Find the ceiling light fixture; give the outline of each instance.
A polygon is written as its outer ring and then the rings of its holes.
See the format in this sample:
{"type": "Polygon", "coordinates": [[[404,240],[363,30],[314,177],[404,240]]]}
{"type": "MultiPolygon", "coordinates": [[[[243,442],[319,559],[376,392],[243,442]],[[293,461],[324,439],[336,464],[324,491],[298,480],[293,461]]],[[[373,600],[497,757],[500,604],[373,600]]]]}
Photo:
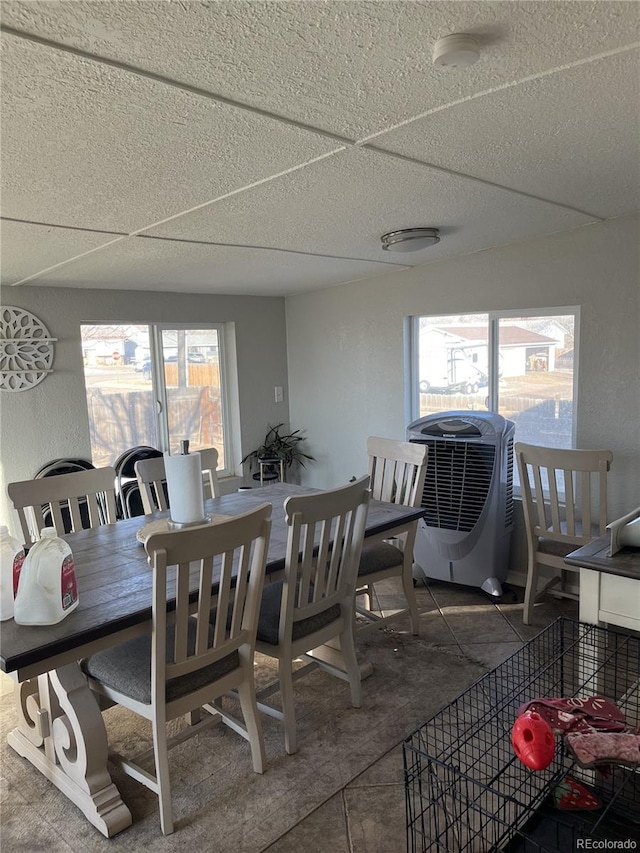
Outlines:
{"type": "Polygon", "coordinates": [[[390,232],[385,234],[381,237],[382,247],[384,251],[407,252],[416,251],[430,247],[440,242],[439,231],[437,228],[410,228],[390,232]]]}
{"type": "Polygon", "coordinates": [[[473,37],[467,34],[456,33],[441,38],[435,43],[433,53],[433,63],[436,68],[448,68],[467,67],[475,63],[480,58],[479,42],[473,37]]]}

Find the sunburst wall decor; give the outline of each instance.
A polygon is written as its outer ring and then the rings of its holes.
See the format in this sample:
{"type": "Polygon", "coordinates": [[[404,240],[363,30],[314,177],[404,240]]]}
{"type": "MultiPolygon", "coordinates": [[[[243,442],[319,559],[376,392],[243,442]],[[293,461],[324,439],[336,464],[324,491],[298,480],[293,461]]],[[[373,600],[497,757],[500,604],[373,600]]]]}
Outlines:
{"type": "Polygon", "coordinates": [[[15,307],[5,306],[0,309],[0,390],[17,392],[30,389],[42,381],[52,370],[55,338],[51,338],[47,329],[41,321],[28,311],[15,307]]]}

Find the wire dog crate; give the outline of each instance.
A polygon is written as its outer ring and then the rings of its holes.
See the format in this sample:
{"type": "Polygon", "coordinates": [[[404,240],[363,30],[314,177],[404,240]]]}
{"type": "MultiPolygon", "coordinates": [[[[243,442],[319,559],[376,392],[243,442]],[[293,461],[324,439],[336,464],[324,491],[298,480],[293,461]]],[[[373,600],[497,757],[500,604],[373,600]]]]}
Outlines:
{"type": "Polygon", "coordinates": [[[520,853],[568,853],[579,848],[578,839],[628,840],[640,838],[640,765],[587,769],[579,767],[559,736],[553,762],[543,771],[531,771],[516,757],[511,744],[511,730],[521,704],[540,697],[605,696],[615,701],[630,726],[640,727],[640,638],[560,618],[410,735],[403,744],[407,818],[407,850],[411,853],[520,853]],[[568,773],[595,791],[603,806],[596,812],[570,812],[553,809],[551,793],[568,773]]]}

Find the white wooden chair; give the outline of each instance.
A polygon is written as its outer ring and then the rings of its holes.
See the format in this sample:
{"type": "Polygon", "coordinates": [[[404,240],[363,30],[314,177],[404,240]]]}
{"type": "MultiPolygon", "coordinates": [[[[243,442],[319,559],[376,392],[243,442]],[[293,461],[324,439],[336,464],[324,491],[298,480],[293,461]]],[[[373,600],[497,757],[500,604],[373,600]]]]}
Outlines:
{"type": "Polygon", "coordinates": [[[7,490],[18,515],[25,543],[31,545],[40,538],[40,532],[44,526],[54,526],[59,536],[64,534],[69,526],[73,532],[86,528],[93,528],[105,523],[116,523],[115,482],[116,475],[113,467],[103,467],[9,484],[7,490]]]}
{"type": "Polygon", "coordinates": [[[331,673],[349,682],[352,706],[361,707],[360,671],[355,652],[353,606],[356,574],[364,535],[370,494],[368,476],[344,487],[315,494],[287,498],[284,503],[286,521],[289,526],[284,580],[268,583],[263,590],[256,648],[260,653],[279,659],[279,681],[258,694],[259,701],[280,689],[282,711],[260,703],[261,711],[284,721],[286,753],[296,752],[296,730],[293,688],[292,662],[297,658],[306,658],[309,664],[296,672],[295,679],[319,665],[331,673]],[[338,638],[347,672],[305,654],[334,638],[338,638]]]}
{"type": "MultiPolygon", "coordinates": [[[[530,624],[535,603],[547,590],[561,581],[565,570],[579,571],[564,564],[564,556],[605,532],[607,521],[607,476],[613,456],[611,450],[557,449],[517,443],[515,448],[523,499],[523,508],[527,539],[528,563],[523,615],[524,624],[530,624]],[[557,570],[555,575],[538,591],[538,581],[541,565],[557,570]]],[[[574,597],[571,593],[560,590],[556,594],[574,597]]]]}
{"type": "Polygon", "coordinates": [[[227,724],[250,742],[254,772],[263,773],[265,760],[263,736],[256,701],[253,666],[256,630],[271,524],[271,505],[265,503],[249,513],[213,524],[150,536],[145,545],[153,572],[153,632],[94,655],[82,663],[92,690],[151,721],[153,732],[153,750],[130,760],[116,754],[109,758],[128,774],[158,794],[162,833],[169,834],[173,831],[168,749],[222,717],[227,724]],[[173,738],[167,739],[166,722],[201,708],[210,714],[173,738]],[[213,703],[230,689],[238,691],[245,725],[213,703]],[[175,613],[167,613],[167,582],[176,593],[175,613]],[[155,762],[155,773],[150,773],[139,765],[152,751],[155,762]],[[220,576],[217,600],[212,595],[212,578],[220,576]],[[197,588],[196,602],[189,603],[190,589],[197,588]],[[211,625],[211,607],[216,603],[215,617],[211,625]]]}
{"type": "MultiPolygon", "coordinates": [[[[163,457],[137,461],[135,465],[135,471],[145,514],[150,514],[158,510],[164,510],[169,509],[166,488],[166,477],[164,461],[163,457]]],[[[212,498],[220,496],[219,482],[217,476],[218,450],[212,447],[199,450],[203,475],[208,483],[212,498]]]]}
{"type": "MultiPolygon", "coordinates": [[[[373,499],[414,507],[421,504],[427,467],[428,449],[426,445],[370,436],[367,443],[372,494],[373,499]]],[[[419,613],[412,572],[416,525],[412,529],[397,539],[364,545],[359,567],[357,585],[357,596],[364,596],[364,606],[356,605],[356,612],[371,621],[382,625],[391,617],[382,617],[373,611],[374,583],[393,577],[401,577],[404,594],[408,605],[412,634],[419,635],[419,613]]]]}

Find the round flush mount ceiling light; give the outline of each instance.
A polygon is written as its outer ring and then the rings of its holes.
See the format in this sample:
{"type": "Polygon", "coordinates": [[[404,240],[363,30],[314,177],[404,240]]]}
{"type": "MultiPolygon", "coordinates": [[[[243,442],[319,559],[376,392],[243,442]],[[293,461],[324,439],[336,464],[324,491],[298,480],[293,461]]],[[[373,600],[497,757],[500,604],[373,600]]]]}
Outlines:
{"type": "Polygon", "coordinates": [[[456,33],[441,38],[435,44],[433,52],[433,63],[436,68],[449,68],[466,67],[475,63],[480,57],[479,44],[475,38],[467,34],[456,33]]]}
{"type": "Polygon", "coordinates": [[[417,251],[437,244],[440,240],[438,228],[409,228],[390,232],[381,236],[382,247],[384,251],[407,252],[417,251]]]}

